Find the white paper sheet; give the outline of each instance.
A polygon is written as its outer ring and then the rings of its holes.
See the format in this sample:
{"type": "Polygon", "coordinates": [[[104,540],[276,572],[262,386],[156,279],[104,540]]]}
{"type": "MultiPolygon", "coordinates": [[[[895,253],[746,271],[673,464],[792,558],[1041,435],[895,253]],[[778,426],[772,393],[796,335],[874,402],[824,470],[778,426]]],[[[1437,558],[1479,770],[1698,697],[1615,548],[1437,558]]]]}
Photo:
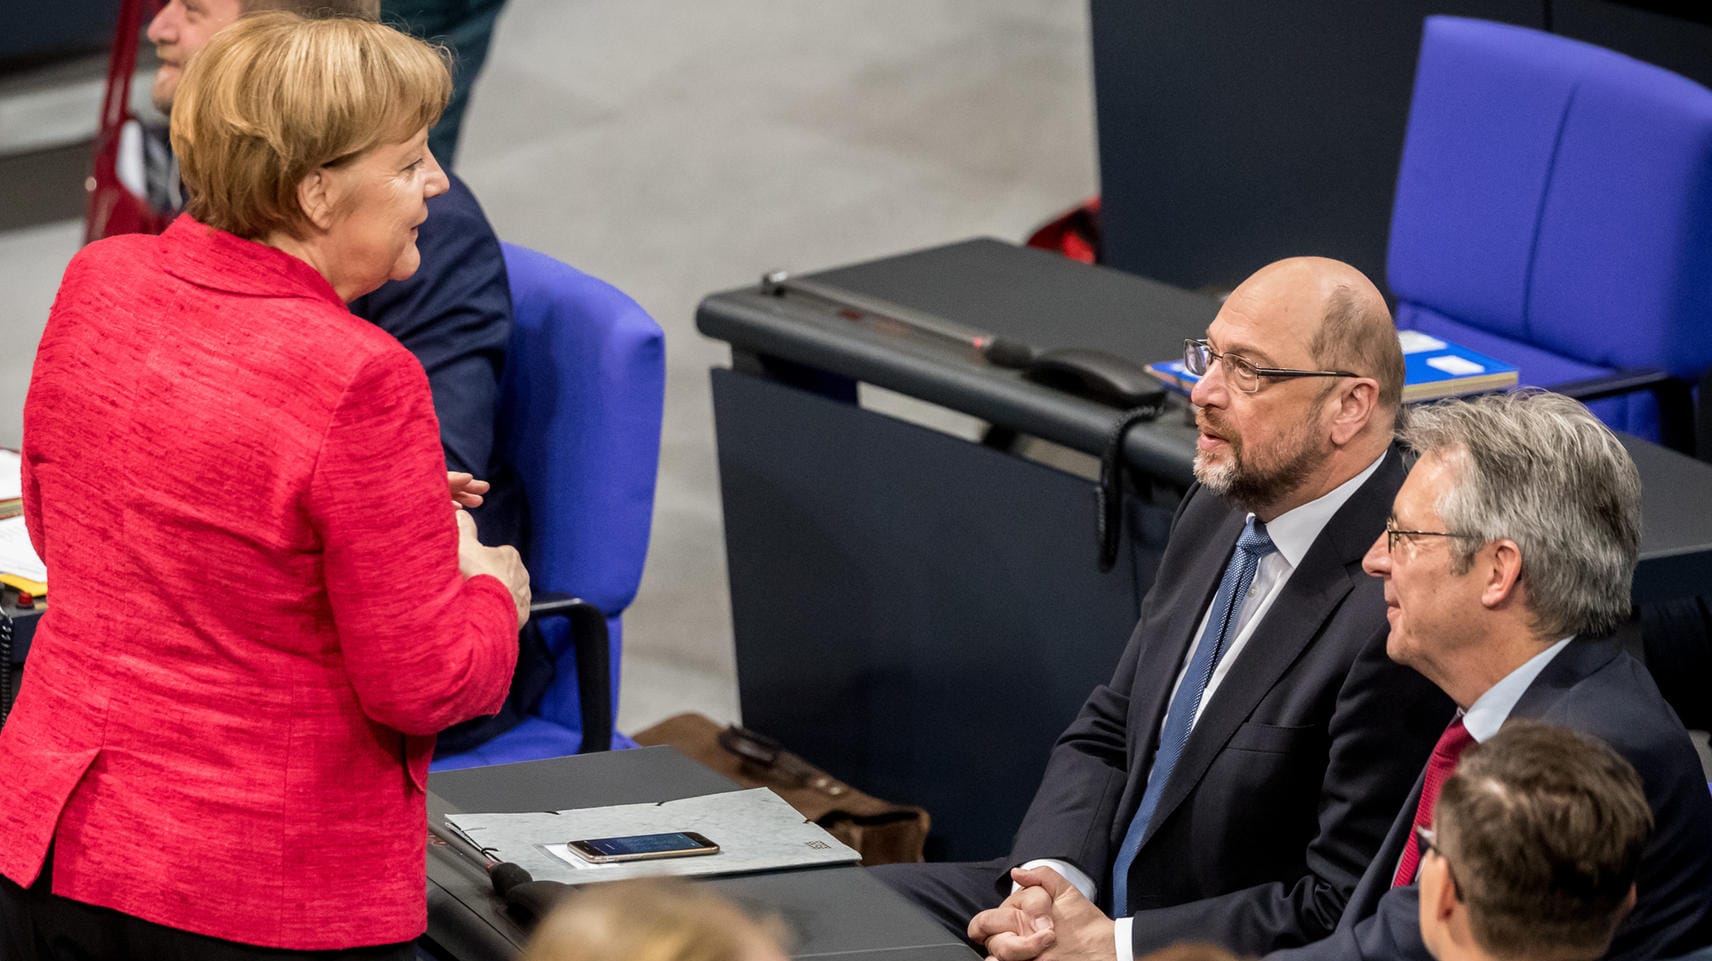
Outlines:
{"type": "Polygon", "coordinates": [[[22,497],[21,472],[21,455],[16,451],[0,448],[0,500],[16,499],[22,497]]]}
{"type": "Polygon", "coordinates": [[[1403,353],[1410,354],[1426,351],[1443,349],[1446,345],[1445,341],[1436,338],[1417,330],[1404,330],[1398,332],[1399,342],[1403,353]]]}
{"type": "Polygon", "coordinates": [[[664,802],[517,814],[456,814],[447,819],[478,847],[528,870],[535,879],[581,883],[647,876],[693,876],[745,872],[800,866],[857,862],[860,856],[764,787],[664,802]],[[678,831],[697,831],[722,847],[719,854],[595,865],[579,860],[564,847],[569,840],[678,831]]]}
{"type": "Polygon", "coordinates": [[[0,572],[15,574],[36,581],[47,582],[47,573],[45,564],[37,555],[29,539],[23,516],[0,519],[0,572]]]}
{"type": "Polygon", "coordinates": [[[1481,373],[1486,369],[1481,365],[1459,356],[1448,354],[1427,359],[1426,362],[1429,366],[1455,376],[1464,376],[1481,373]]]}

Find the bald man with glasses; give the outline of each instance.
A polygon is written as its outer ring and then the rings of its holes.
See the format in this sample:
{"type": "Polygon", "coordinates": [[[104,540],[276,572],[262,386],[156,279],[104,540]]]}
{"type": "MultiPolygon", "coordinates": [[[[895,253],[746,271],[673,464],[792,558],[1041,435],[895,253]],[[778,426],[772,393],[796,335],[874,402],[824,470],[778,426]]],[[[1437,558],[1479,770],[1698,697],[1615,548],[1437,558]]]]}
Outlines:
{"type": "Polygon", "coordinates": [[[1266,266],[1232,292],[1202,340],[1188,342],[1185,361],[1200,377],[1191,397],[1197,409],[1196,483],[1185,496],[1139,622],[1109,683],[1096,688],[1057,746],[1009,856],[989,863],[893,866],[880,876],[997,958],[1126,958],[1185,940],[1213,941],[1246,955],[1304,943],[1328,934],[1452,709],[1442,695],[1386,658],[1383,593],[1360,571],[1361,557],[1380,530],[1405,471],[1392,442],[1405,369],[1394,326],[1379,291],[1350,265],[1319,258],[1294,258],[1266,266]]]}

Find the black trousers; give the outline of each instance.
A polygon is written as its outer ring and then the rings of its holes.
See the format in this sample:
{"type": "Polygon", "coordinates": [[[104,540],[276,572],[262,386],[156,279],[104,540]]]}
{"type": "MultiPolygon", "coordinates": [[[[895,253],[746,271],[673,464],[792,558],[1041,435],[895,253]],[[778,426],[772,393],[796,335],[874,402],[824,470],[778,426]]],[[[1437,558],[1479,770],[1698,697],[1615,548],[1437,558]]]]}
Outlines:
{"type": "Polygon", "coordinates": [[[51,893],[52,852],[35,884],[26,889],[0,875],[0,961],[414,961],[416,956],[413,942],[328,951],[300,951],[253,946],[166,927],[113,910],[81,903],[51,893]]]}
{"type": "Polygon", "coordinates": [[[1006,872],[1013,862],[1006,857],[984,862],[914,863],[879,865],[869,869],[872,875],[923,909],[948,930],[984,954],[983,947],[967,939],[968,924],[975,914],[999,905],[1012,888],[1006,872]]]}

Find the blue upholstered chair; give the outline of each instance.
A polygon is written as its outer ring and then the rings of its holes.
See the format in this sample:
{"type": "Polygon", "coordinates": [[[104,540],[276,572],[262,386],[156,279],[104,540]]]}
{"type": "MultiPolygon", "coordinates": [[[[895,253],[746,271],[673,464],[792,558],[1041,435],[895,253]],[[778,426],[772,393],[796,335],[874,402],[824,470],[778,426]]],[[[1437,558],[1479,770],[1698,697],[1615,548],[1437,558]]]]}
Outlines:
{"type": "Polygon", "coordinates": [[[526,504],[525,561],[556,673],[537,710],[512,729],[470,751],[435,759],[435,771],[567,755],[611,746],[620,668],[621,614],[636,594],[648,546],[659,450],[664,384],[664,343],[660,328],[628,295],[541,253],[508,244],[503,248],[514,305],[514,323],[501,390],[497,445],[519,479],[526,504]],[[568,612],[569,618],[555,617],[543,609],[568,612]]]}
{"type": "Polygon", "coordinates": [[[1387,273],[1401,328],[1422,330],[1518,365],[1521,383],[1549,387],[1582,397],[1610,426],[1692,449],[1694,415],[1689,395],[1712,366],[1712,91],[1666,70],[1591,45],[1525,28],[1440,15],[1426,21],[1393,213],[1387,273]]]}

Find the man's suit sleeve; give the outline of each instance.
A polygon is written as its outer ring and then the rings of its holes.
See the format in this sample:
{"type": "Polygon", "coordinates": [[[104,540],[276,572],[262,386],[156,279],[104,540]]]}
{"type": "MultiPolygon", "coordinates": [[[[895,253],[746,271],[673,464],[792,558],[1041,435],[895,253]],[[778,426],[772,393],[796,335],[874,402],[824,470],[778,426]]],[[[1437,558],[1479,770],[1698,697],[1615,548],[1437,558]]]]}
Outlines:
{"type": "Polygon", "coordinates": [[[1390,890],[1379,900],[1376,912],[1353,925],[1341,927],[1328,937],[1300,948],[1267,954],[1264,961],[1433,961],[1422,940],[1419,922],[1418,888],[1411,885],[1390,890]]]}
{"type": "MultiPolygon", "coordinates": [[[[1323,939],[1335,929],[1350,895],[1382,843],[1433,744],[1452,712],[1448,699],[1416,672],[1391,662],[1385,651],[1388,624],[1360,596],[1352,598],[1341,615],[1368,626],[1362,648],[1337,692],[1328,727],[1329,754],[1318,806],[1318,831],[1306,849],[1306,874],[1290,882],[1273,882],[1197,901],[1137,913],[1131,937],[1138,955],[1185,940],[1214,940],[1241,954],[1257,954],[1323,939]]],[[[1265,819],[1268,812],[1256,809],[1249,816],[1265,819]]]]}

